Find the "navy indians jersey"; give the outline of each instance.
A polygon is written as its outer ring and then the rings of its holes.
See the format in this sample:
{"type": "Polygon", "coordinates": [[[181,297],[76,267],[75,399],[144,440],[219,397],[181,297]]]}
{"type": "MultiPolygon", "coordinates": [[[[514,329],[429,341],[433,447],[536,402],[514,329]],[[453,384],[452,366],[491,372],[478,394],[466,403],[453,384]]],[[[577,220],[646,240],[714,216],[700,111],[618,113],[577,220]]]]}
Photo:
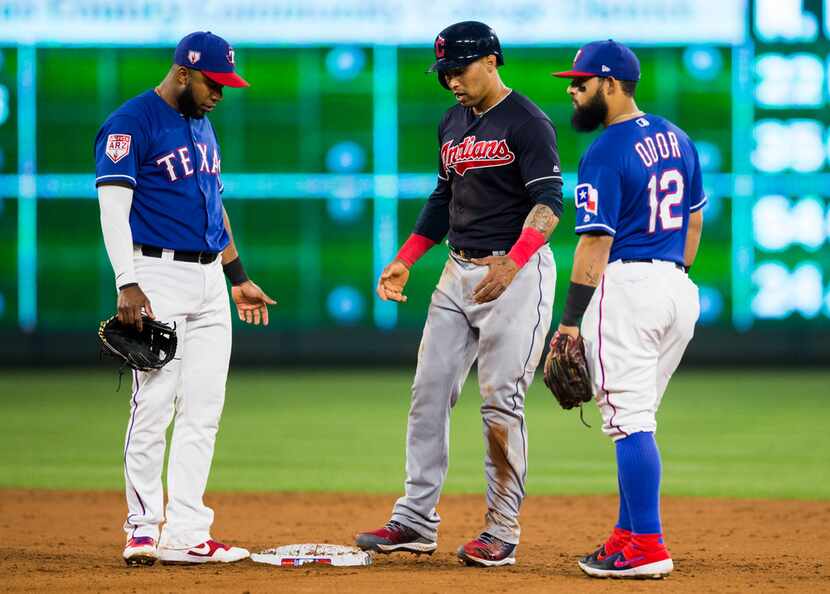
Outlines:
{"type": "Polygon", "coordinates": [[[558,217],[562,210],[562,180],[554,127],[546,115],[533,102],[512,90],[504,99],[479,116],[458,103],[446,112],[439,126],[439,169],[437,186],[424,206],[413,232],[440,242],[448,232],[449,243],[456,248],[494,251],[510,249],[520,235],[525,220],[531,209],[538,203],[548,204],[558,217]]]}
{"type": "Polygon", "coordinates": [[[609,260],[656,259],[684,264],[684,251],[690,213],[702,209],[707,199],[703,192],[698,154],[694,145],[684,132],[666,119],[649,114],[609,126],[594,142],[582,157],[579,167],[579,184],[575,187],[576,220],[575,233],[595,232],[609,234],[614,237],[609,260]]]}
{"type": "Polygon", "coordinates": [[[134,243],[172,249],[220,252],[230,243],[223,221],[223,209],[220,194],[222,190],[220,152],[212,125],[207,118],[185,118],[151,89],[126,102],[108,117],[99,131],[95,142],[96,186],[111,183],[131,186],[134,190],[130,223],[134,243]]]}

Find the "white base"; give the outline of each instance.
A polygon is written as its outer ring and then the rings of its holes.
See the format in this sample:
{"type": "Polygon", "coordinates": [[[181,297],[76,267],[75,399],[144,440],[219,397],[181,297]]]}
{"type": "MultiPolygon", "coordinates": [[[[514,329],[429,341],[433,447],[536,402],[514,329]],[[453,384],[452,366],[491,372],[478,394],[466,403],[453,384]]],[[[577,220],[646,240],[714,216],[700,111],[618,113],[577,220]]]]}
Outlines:
{"type": "Polygon", "coordinates": [[[350,546],[314,543],[286,545],[262,551],[251,555],[252,561],[267,564],[286,567],[296,567],[308,564],[317,564],[335,566],[366,566],[372,564],[372,554],[350,546]]]}

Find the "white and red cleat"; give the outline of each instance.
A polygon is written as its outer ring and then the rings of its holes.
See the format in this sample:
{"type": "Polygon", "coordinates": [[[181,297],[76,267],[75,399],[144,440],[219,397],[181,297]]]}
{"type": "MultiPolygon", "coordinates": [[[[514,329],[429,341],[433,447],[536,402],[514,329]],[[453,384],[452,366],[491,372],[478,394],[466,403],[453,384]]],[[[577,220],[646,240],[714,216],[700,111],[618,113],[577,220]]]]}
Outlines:
{"type": "Polygon", "coordinates": [[[163,547],[159,548],[158,557],[163,564],[191,564],[214,563],[230,563],[240,561],[250,556],[249,551],[243,548],[229,546],[213,540],[208,540],[198,545],[187,548],[179,549],[163,547]]]}
{"type": "Polygon", "coordinates": [[[137,566],[144,565],[149,566],[153,565],[159,556],[157,546],[155,540],[151,537],[134,537],[129,539],[123,553],[123,558],[128,566],[137,566]]]}

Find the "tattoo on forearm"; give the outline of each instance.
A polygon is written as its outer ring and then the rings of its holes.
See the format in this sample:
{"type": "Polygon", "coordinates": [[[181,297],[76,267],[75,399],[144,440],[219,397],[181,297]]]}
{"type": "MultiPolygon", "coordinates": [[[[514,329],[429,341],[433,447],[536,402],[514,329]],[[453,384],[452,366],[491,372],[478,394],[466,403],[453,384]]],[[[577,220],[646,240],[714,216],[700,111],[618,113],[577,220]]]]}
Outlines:
{"type": "Polygon", "coordinates": [[[588,284],[592,286],[597,286],[599,283],[600,275],[593,271],[594,266],[591,262],[585,272],[585,277],[589,282],[588,284]]]}
{"type": "Polygon", "coordinates": [[[525,221],[524,226],[534,228],[548,238],[558,222],[558,218],[548,206],[543,204],[537,204],[532,208],[525,221]]]}

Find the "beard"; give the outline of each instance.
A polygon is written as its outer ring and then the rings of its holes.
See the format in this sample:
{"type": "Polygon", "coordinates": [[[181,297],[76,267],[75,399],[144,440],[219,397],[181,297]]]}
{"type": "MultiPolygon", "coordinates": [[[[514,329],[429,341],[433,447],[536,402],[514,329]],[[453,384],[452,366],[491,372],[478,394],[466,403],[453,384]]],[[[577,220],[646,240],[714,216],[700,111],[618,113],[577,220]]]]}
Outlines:
{"type": "Polygon", "coordinates": [[[604,96],[598,91],[585,105],[575,108],[571,120],[573,128],[577,131],[582,132],[591,132],[597,129],[606,120],[608,113],[608,106],[604,96]]]}
{"type": "Polygon", "coordinates": [[[177,101],[180,113],[186,117],[199,119],[204,117],[204,113],[195,102],[191,83],[189,82],[178,98],[177,101]]]}

